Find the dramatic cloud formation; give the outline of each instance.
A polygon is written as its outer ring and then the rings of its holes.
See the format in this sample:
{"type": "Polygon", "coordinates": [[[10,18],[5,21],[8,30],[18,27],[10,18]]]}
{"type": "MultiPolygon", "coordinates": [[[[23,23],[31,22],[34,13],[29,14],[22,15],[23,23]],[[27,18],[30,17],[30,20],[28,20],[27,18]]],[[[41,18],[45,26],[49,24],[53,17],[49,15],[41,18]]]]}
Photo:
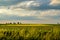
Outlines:
{"type": "Polygon", "coordinates": [[[55,0],[33,0],[29,1],[25,0],[27,1],[23,1],[14,6],[15,8],[19,8],[28,9],[36,10],[40,10],[53,9],[60,9],[60,1],[57,0],[55,3],[55,0]],[[54,7],[54,5],[55,5],[55,6],[54,7]]]}
{"type": "Polygon", "coordinates": [[[33,21],[33,23],[38,23],[41,22],[41,23],[56,23],[56,22],[59,22],[60,18],[59,18],[60,17],[60,0],[0,0],[0,20],[11,20],[12,21],[12,20],[23,20],[23,21],[27,21],[28,24],[30,22],[31,23],[33,21]],[[50,22],[51,20],[52,22],[50,22]],[[38,22],[38,21],[40,21],[38,22]],[[34,20],[34,21],[33,21],[34,20]]]}

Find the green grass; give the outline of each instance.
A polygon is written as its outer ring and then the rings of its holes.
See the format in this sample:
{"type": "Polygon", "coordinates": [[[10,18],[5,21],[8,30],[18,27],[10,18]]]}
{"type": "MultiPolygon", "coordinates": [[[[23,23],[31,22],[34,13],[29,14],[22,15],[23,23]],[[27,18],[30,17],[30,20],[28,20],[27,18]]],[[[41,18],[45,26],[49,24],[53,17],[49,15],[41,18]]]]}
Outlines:
{"type": "Polygon", "coordinates": [[[60,24],[0,24],[0,40],[60,40],[60,24]]]}

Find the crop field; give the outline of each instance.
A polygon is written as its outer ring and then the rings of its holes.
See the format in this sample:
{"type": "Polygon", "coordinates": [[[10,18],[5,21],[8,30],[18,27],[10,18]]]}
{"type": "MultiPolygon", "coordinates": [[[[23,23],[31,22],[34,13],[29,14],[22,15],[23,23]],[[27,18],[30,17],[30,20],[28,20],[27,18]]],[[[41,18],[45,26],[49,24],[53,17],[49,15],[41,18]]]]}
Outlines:
{"type": "Polygon", "coordinates": [[[0,40],[60,40],[60,24],[0,24],[0,40]]]}

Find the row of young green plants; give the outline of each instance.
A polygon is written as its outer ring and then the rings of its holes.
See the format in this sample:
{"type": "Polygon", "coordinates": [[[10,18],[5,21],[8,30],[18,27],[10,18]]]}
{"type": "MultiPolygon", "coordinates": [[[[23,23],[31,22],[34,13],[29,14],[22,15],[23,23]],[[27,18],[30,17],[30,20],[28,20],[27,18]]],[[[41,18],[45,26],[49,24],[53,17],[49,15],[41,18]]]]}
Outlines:
{"type": "Polygon", "coordinates": [[[52,29],[47,31],[46,29],[46,31],[42,29],[43,30],[40,29],[32,28],[28,30],[29,29],[24,29],[24,28],[20,30],[6,30],[8,29],[4,30],[6,29],[0,30],[0,40],[60,40],[60,31],[57,29],[52,29]]]}

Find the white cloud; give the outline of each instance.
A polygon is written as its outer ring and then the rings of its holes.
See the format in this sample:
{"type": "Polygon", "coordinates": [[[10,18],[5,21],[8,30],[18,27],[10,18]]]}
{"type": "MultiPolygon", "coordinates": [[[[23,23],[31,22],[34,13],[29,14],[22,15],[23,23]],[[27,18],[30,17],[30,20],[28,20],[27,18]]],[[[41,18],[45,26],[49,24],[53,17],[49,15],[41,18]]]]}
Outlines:
{"type": "Polygon", "coordinates": [[[32,0],[30,1],[25,1],[21,2],[16,5],[14,5],[15,8],[19,8],[28,9],[34,9],[38,8],[42,5],[47,4],[51,1],[49,0],[44,1],[46,0],[32,0]]]}
{"type": "Polygon", "coordinates": [[[16,9],[14,10],[5,8],[1,8],[0,10],[0,14],[11,15],[22,16],[34,16],[34,13],[38,11],[33,11],[21,9],[16,9]]]}
{"type": "MultiPolygon", "coordinates": [[[[30,10],[39,10],[43,9],[41,10],[48,9],[59,9],[60,5],[59,7],[60,3],[60,1],[58,0],[21,0],[23,1],[20,0],[22,2],[18,2],[19,0],[14,0],[16,1],[12,0],[11,1],[15,2],[13,3],[10,4],[14,4],[12,5],[10,5],[11,9],[15,9],[20,8],[30,10]],[[17,1],[17,4],[16,2],[17,1]]],[[[9,5],[10,3],[8,3],[7,4],[4,2],[3,6],[4,5],[6,5],[6,6],[7,8],[7,5],[9,5]]],[[[6,0],[6,1],[7,1],[8,0],[6,0]]],[[[1,3],[1,5],[2,5],[2,4],[1,3]]],[[[10,0],[9,0],[9,1],[10,1],[10,0]]]]}
{"type": "MultiPolygon", "coordinates": [[[[0,10],[0,14],[4,14],[2,15],[0,15],[0,17],[4,15],[9,15],[8,16],[8,17],[12,15],[12,17],[12,19],[15,14],[15,16],[19,16],[21,17],[27,21],[24,23],[32,23],[33,22],[34,23],[40,23],[38,22],[39,20],[35,20],[34,22],[33,21],[31,18],[32,17],[33,19],[34,16],[38,19],[40,19],[41,24],[42,23],[46,23],[46,22],[49,23],[53,23],[49,21],[53,21],[55,24],[55,20],[57,22],[59,19],[60,21],[59,17],[56,18],[58,19],[54,19],[54,17],[59,16],[60,16],[60,10],[51,10],[53,9],[49,10],[42,10],[44,11],[38,10],[40,11],[36,10],[31,10],[19,9],[15,9],[15,10],[3,8],[1,9],[0,10]],[[28,15],[29,17],[30,15],[29,19],[30,18],[30,21],[27,20],[28,19],[28,15]],[[27,19],[26,19],[23,17],[27,17],[27,18],[27,19]],[[48,21],[49,22],[47,22],[47,21],[48,21]]],[[[5,20],[6,17],[1,18],[3,19],[4,18],[5,20]]],[[[17,19],[16,17],[14,20],[17,19]]],[[[10,18],[8,19],[10,19],[13,20],[10,18]]],[[[21,21],[22,22],[25,20],[21,21]]],[[[20,18],[20,20],[21,20],[21,19],[20,18]]]]}
{"type": "Polygon", "coordinates": [[[41,16],[56,16],[60,15],[60,10],[48,10],[41,12],[41,16]]]}
{"type": "Polygon", "coordinates": [[[39,7],[40,5],[40,3],[35,1],[24,1],[26,2],[22,2],[19,4],[15,6],[23,8],[28,8],[28,9],[32,7],[39,7]]]}
{"type": "Polygon", "coordinates": [[[51,0],[51,1],[50,5],[57,6],[55,5],[60,5],[60,0],[51,0]]]}
{"type": "Polygon", "coordinates": [[[0,10],[0,14],[10,15],[23,16],[35,16],[40,19],[42,18],[43,20],[47,15],[47,17],[54,16],[60,16],[60,10],[51,10],[53,9],[49,10],[42,10],[44,11],[38,10],[40,11],[36,10],[31,10],[19,9],[15,9],[15,10],[3,8],[1,9],[0,10]]]}

